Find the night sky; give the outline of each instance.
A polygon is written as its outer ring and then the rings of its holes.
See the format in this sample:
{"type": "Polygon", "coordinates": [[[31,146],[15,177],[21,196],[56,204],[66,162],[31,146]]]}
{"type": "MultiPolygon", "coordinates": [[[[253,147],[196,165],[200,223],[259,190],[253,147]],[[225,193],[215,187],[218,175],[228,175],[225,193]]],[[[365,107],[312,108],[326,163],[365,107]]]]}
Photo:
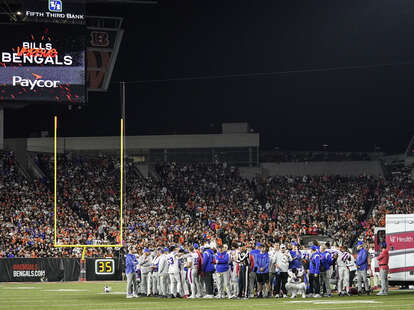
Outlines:
{"type": "Polygon", "coordinates": [[[372,151],[375,143],[390,153],[404,151],[413,133],[414,15],[414,2],[410,0],[329,0],[312,1],[232,0],[161,0],[158,5],[135,5],[117,4],[88,6],[88,15],[123,16],[125,33],[112,79],[111,87],[107,93],[89,93],[89,104],[79,110],[68,111],[67,106],[37,105],[18,110],[6,110],[5,137],[27,137],[33,132],[52,129],[53,114],[57,112],[62,119],[61,134],[70,136],[118,135],[119,131],[120,102],[118,81],[140,81],[127,85],[127,135],[138,135],[181,133],[219,133],[223,122],[249,122],[254,130],[261,134],[262,149],[271,149],[276,146],[282,149],[319,149],[324,142],[333,150],[372,151]],[[291,71],[306,70],[301,73],[277,74],[244,76],[250,74],[291,71]],[[370,68],[350,68],[342,70],[316,71],[325,68],[371,66],[370,68]],[[239,74],[243,76],[222,78],[217,77],[239,74]],[[198,79],[173,80],[193,77],[198,79]],[[374,67],[378,64],[392,65],[374,67]]]}

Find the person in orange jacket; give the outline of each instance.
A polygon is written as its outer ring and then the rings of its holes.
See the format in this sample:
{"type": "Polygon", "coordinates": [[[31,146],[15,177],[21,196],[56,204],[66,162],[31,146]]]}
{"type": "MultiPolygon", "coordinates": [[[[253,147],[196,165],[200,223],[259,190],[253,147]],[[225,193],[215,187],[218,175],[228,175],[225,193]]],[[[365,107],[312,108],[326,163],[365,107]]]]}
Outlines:
{"type": "Polygon", "coordinates": [[[381,246],[381,254],[377,257],[378,260],[380,272],[381,290],[377,295],[381,296],[382,295],[388,295],[388,272],[389,268],[388,264],[389,260],[389,251],[388,251],[386,243],[382,243],[381,246]]]}

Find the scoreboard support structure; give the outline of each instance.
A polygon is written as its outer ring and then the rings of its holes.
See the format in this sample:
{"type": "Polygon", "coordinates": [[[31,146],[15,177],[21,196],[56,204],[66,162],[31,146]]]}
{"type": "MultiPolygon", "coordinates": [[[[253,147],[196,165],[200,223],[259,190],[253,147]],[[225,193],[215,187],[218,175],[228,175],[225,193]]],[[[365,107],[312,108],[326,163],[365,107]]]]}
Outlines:
{"type": "MultiPolygon", "coordinates": [[[[54,247],[61,248],[83,248],[82,255],[80,262],[80,281],[86,281],[86,261],[85,257],[87,248],[119,248],[123,247],[123,196],[124,188],[123,190],[124,182],[124,120],[125,119],[121,118],[120,123],[121,134],[120,135],[120,203],[120,239],[119,244],[100,244],[96,245],[88,244],[58,244],[57,235],[57,142],[58,120],[57,115],[54,118],[54,247]]],[[[112,259],[107,261],[112,261],[112,265],[103,264],[104,268],[102,274],[108,274],[107,269],[111,269],[113,272],[115,266],[112,259]]],[[[99,274],[97,267],[95,273],[99,274]]]]}

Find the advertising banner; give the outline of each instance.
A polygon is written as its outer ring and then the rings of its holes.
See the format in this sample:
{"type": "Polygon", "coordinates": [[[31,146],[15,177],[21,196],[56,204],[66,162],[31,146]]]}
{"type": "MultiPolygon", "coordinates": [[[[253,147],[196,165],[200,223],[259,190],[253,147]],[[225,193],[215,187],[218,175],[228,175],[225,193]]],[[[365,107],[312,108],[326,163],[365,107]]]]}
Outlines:
{"type": "Polygon", "coordinates": [[[23,7],[23,21],[28,22],[62,23],[81,24],[86,24],[85,3],[78,0],[25,0],[23,7]]]}
{"type": "MultiPolygon", "coordinates": [[[[50,282],[59,281],[79,281],[80,273],[80,259],[74,258],[0,258],[0,282],[37,282],[46,281],[50,282]]],[[[123,260],[118,258],[86,258],[86,279],[89,281],[95,281],[122,280],[123,260]]]]}
{"type": "Polygon", "coordinates": [[[10,102],[20,101],[31,102],[85,103],[86,99],[86,77],[85,68],[86,30],[85,26],[58,24],[8,24],[1,26],[4,33],[0,50],[0,103],[5,101],[10,102]]]}
{"type": "Polygon", "coordinates": [[[79,260],[67,258],[4,258],[0,260],[0,282],[29,282],[52,281],[77,281],[79,278],[79,260]]]}

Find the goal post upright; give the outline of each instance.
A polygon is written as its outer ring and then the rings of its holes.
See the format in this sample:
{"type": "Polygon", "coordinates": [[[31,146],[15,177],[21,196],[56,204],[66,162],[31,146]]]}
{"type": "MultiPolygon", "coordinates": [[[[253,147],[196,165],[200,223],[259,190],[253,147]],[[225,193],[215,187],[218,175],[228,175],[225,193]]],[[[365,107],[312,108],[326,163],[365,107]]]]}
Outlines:
{"type": "Polygon", "coordinates": [[[121,167],[120,182],[120,201],[121,209],[120,242],[121,246],[123,243],[123,203],[125,199],[124,194],[126,186],[126,171],[124,171],[124,156],[127,154],[124,152],[126,135],[125,134],[126,109],[126,82],[121,80],[120,85],[120,100],[121,122],[121,139],[120,143],[121,143],[120,147],[121,151],[120,158],[121,167]]]}
{"type": "Polygon", "coordinates": [[[124,120],[125,119],[121,118],[121,132],[120,151],[121,149],[120,156],[120,243],[119,243],[122,247],[123,241],[123,184],[124,170],[123,172],[124,158],[124,120]]]}

